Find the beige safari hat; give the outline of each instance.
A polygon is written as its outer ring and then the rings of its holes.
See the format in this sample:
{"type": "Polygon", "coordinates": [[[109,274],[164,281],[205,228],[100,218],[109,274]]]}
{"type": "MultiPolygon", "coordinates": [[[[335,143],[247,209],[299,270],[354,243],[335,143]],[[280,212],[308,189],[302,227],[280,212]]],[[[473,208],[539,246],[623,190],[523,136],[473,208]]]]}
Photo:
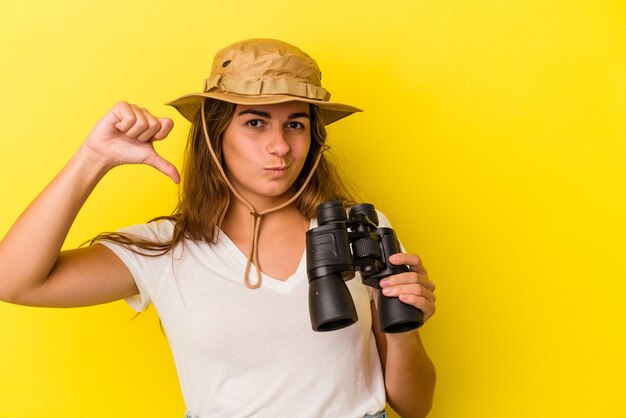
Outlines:
{"type": "Polygon", "coordinates": [[[166,104],[175,107],[188,121],[193,121],[205,98],[212,98],[241,105],[262,104],[274,104],[295,101],[310,103],[319,106],[325,125],[329,124],[361,110],[355,107],[329,101],[330,93],[321,86],[321,72],[317,64],[310,56],[294,46],[282,41],[271,39],[250,39],[235,43],[221,50],[215,55],[210,76],[205,80],[202,92],[184,95],[166,104]]]}

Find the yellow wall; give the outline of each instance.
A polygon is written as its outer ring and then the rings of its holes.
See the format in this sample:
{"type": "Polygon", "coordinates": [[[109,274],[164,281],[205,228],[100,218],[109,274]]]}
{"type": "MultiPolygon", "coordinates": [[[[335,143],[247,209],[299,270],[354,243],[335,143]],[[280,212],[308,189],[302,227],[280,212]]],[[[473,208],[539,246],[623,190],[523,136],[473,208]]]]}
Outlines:
{"type": "MultiPolygon", "coordinates": [[[[333,97],[368,110],[331,127],[332,142],[364,196],[388,213],[406,247],[421,254],[438,286],[438,313],[421,333],[439,372],[433,418],[535,417],[626,417],[626,329],[624,316],[626,232],[626,3],[620,0],[570,1],[297,1],[101,1],[37,0],[0,2],[0,142],[0,234],[4,234],[19,213],[72,154],[98,118],[119,99],[130,100],[176,120],[171,140],[158,148],[178,165],[187,124],[162,102],[201,87],[215,49],[246,37],[279,37],[302,47],[317,59],[333,97]]],[[[0,303],[0,417],[180,417],[184,409],[169,351],[153,311],[134,320],[131,310],[121,302],[99,307],[64,310],[22,308],[0,303]]],[[[126,167],[109,174],[86,205],[68,239],[68,249],[102,230],[109,230],[170,212],[177,192],[168,179],[148,167],[126,167]]]]}

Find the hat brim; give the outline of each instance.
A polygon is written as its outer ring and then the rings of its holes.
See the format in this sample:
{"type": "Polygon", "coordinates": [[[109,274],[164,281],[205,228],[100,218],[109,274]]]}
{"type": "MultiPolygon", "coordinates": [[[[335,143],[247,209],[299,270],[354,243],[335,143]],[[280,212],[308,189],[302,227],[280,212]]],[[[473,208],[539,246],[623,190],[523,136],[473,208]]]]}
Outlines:
{"type": "Polygon", "coordinates": [[[211,98],[236,104],[247,105],[252,105],[256,104],[260,105],[275,104],[296,101],[314,104],[320,108],[325,126],[357,112],[362,112],[362,110],[352,106],[339,103],[304,98],[296,96],[286,95],[269,95],[265,96],[259,95],[254,97],[221,92],[217,92],[211,92],[187,94],[165,104],[176,108],[188,121],[193,122],[195,116],[201,107],[205,98],[211,98]]]}

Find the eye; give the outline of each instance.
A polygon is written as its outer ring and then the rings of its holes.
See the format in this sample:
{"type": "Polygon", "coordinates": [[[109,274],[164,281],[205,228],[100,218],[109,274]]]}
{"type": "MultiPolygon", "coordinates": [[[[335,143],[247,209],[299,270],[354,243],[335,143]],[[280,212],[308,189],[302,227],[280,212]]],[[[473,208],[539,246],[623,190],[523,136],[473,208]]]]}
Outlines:
{"type": "Polygon", "coordinates": [[[304,129],[305,127],[305,125],[303,123],[295,121],[289,121],[291,122],[287,122],[286,127],[290,129],[304,129]]]}
{"type": "Polygon", "coordinates": [[[254,129],[263,127],[265,124],[263,120],[259,119],[253,119],[246,121],[245,125],[251,128],[255,128],[254,129]]]}

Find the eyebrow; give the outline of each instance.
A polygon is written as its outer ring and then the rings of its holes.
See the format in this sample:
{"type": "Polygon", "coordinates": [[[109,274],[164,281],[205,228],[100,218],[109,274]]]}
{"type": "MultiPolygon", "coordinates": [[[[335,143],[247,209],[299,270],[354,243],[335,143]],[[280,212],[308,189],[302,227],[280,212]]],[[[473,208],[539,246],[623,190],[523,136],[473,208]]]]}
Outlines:
{"type": "MultiPolygon", "coordinates": [[[[270,113],[264,111],[253,109],[247,109],[238,113],[238,117],[247,114],[251,114],[269,119],[271,119],[272,118],[270,113]]],[[[309,118],[310,120],[310,115],[306,112],[296,112],[298,113],[289,114],[288,119],[294,119],[302,117],[309,118]]]]}

